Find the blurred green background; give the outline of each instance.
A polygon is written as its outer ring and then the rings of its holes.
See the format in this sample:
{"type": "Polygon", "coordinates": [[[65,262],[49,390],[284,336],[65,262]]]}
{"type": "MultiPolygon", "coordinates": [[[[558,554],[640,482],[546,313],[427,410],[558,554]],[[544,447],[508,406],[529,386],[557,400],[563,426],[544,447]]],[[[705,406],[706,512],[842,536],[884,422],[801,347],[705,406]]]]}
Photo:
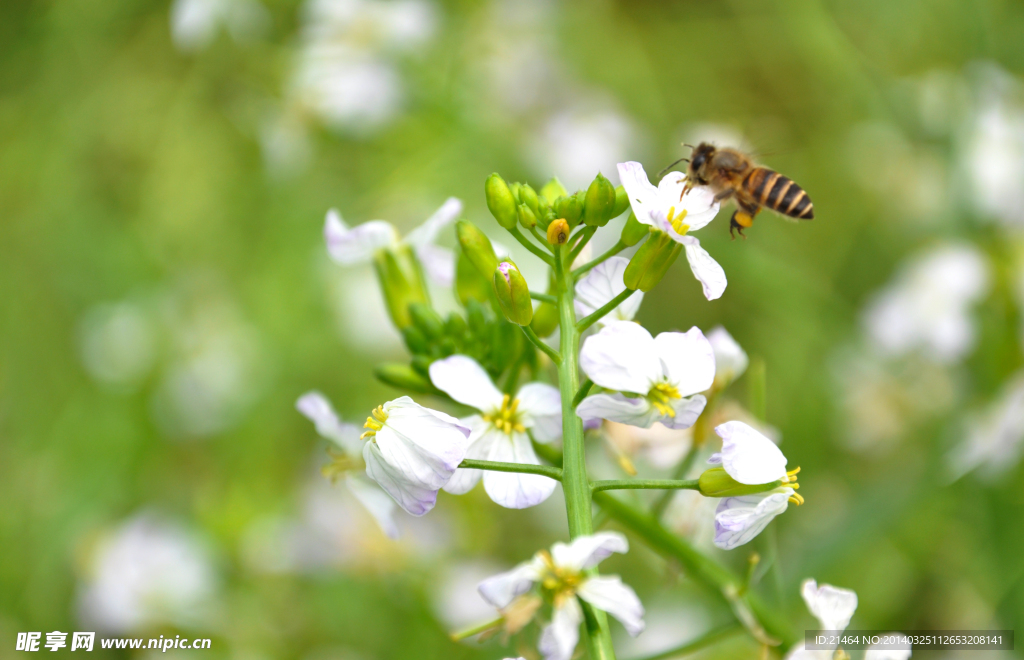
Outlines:
{"type": "MultiPolygon", "coordinates": [[[[403,516],[403,540],[387,541],[348,495],[318,477],[324,445],[293,404],[312,387],[325,392],[350,422],[398,393],[372,379],[375,364],[405,355],[387,320],[370,268],[343,268],[328,261],[321,236],[324,212],[336,206],[350,224],[383,217],[407,232],[452,194],[465,201],[465,216],[507,245],[483,204],[483,179],[491,172],[539,184],[554,174],[576,187],[622,160],[641,160],[651,175],[684,153],[679,142],[709,137],[745,148],[800,183],[814,198],[816,220],[797,226],[763,214],[744,240],[729,240],[726,211],[699,237],[730,277],[724,297],[708,303],[682,260],[644,301],[638,319],[654,332],[722,324],[767,371],[767,421],[779,430],[808,502],[776,520],[777,565],[758,587],[800,629],[814,625],[797,593],[805,576],[854,589],[861,598],[854,629],[1024,629],[1024,474],[1010,450],[995,477],[951,475],[949,455],[1022,366],[1024,113],[1018,77],[1024,68],[1024,4],[998,0],[635,2],[358,2],[63,0],[0,4],[0,657],[12,656],[17,631],[120,630],[123,634],[213,637],[212,658],[505,658],[500,645],[450,642],[447,632],[490,616],[471,605],[474,580],[512,565],[565,534],[559,495],[533,511],[504,511],[482,495],[442,496],[436,510],[421,520],[403,516]],[[988,284],[966,311],[975,339],[951,360],[905,351],[878,357],[864,310],[913,256],[950,240],[971,246],[987,263],[988,284]],[[166,554],[159,566],[202,597],[203,609],[158,611],[146,622],[115,614],[132,596],[103,582],[102,547],[133,524],[154,525],[131,542],[166,554]]],[[[686,639],[729,616],[678,570],[636,544],[630,554],[602,565],[636,587],[649,611],[650,630],[620,653],[623,659],[686,639]]],[[[738,637],[701,657],[751,658],[755,647],[738,637]]],[[[740,569],[753,548],[771,555],[767,535],[748,548],[717,556],[740,569]]],[[[745,405],[747,378],[730,392],[745,405]]],[[[134,562],[130,544],[112,566],[134,562]]]]}

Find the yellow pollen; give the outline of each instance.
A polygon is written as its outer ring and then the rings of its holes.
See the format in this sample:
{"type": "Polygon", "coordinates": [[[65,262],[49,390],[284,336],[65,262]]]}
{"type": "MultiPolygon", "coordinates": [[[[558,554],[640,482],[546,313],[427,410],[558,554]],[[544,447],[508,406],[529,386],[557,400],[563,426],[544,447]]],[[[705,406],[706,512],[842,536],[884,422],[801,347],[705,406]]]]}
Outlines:
{"type": "Polygon", "coordinates": [[[519,399],[512,399],[510,395],[505,394],[502,401],[500,408],[492,412],[483,415],[483,419],[494,426],[498,430],[510,435],[514,432],[525,433],[525,428],[520,421],[520,415],[517,411],[519,403],[519,399]]]}
{"type": "Polygon", "coordinates": [[[671,404],[671,401],[682,398],[677,388],[669,383],[657,383],[648,393],[647,398],[652,405],[663,415],[674,418],[675,416],[675,411],[671,404]]]}
{"type": "MultiPolygon", "coordinates": [[[[795,491],[801,487],[797,481],[797,475],[800,471],[800,467],[798,467],[793,470],[787,472],[785,477],[781,481],[785,486],[794,490],[795,491]]],[[[789,498],[789,501],[798,506],[803,504],[805,500],[799,493],[794,492],[789,498]]]]}
{"type": "Polygon", "coordinates": [[[581,573],[556,566],[550,553],[546,550],[540,550],[539,554],[544,564],[544,570],[541,580],[541,584],[544,589],[553,592],[553,596],[556,603],[562,599],[573,596],[585,577],[581,573]]]}
{"type": "Polygon", "coordinates": [[[372,438],[377,432],[383,428],[384,423],[388,417],[382,406],[377,406],[372,412],[372,416],[367,417],[364,428],[369,429],[360,436],[360,439],[372,438]]]}
{"type": "Polygon", "coordinates": [[[681,222],[687,217],[688,211],[684,208],[678,216],[675,215],[675,207],[670,207],[667,218],[669,223],[678,234],[682,235],[686,234],[690,226],[681,222]]]}

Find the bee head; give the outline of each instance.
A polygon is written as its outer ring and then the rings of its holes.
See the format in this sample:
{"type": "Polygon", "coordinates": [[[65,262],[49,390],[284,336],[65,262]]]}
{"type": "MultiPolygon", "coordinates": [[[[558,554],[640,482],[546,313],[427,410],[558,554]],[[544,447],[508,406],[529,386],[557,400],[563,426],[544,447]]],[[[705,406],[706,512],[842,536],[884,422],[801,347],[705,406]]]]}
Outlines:
{"type": "Polygon", "coordinates": [[[702,142],[692,150],[690,161],[687,172],[687,178],[695,183],[699,185],[707,185],[708,181],[705,175],[705,167],[716,150],[715,146],[702,142]]]}

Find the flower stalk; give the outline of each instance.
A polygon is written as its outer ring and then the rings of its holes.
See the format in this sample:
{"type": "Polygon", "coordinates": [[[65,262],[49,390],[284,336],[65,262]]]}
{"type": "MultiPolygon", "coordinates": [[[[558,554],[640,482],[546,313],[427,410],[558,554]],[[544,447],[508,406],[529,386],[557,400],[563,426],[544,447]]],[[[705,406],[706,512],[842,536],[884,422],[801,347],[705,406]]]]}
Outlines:
{"type": "Polygon", "coordinates": [[[513,463],[484,460],[470,459],[464,459],[458,467],[462,468],[488,470],[502,472],[532,474],[548,477],[557,481],[561,481],[562,477],[562,470],[556,467],[521,463],[513,463]]]}

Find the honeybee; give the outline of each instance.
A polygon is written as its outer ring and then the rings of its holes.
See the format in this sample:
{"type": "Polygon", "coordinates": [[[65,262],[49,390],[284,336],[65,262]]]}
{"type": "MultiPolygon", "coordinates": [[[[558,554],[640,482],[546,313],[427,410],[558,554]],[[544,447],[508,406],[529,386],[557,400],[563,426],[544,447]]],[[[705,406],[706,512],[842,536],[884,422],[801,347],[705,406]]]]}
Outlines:
{"type": "Polygon", "coordinates": [[[787,177],[767,168],[755,165],[749,156],[735,149],[719,148],[705,142],[693,147],[686,174],[687,183],[683,194],[695,186],[709,186],[715,194],[715,201],[722,202],[734,197],[737,207],[730,220],[730,234],[735,237],[734,231],[745,237],[743,231],[752,225],[755,217],[764,206],[786,217],[801,220],[813,219],[813,205],[807,193],[797,184],[787,177]]]}

